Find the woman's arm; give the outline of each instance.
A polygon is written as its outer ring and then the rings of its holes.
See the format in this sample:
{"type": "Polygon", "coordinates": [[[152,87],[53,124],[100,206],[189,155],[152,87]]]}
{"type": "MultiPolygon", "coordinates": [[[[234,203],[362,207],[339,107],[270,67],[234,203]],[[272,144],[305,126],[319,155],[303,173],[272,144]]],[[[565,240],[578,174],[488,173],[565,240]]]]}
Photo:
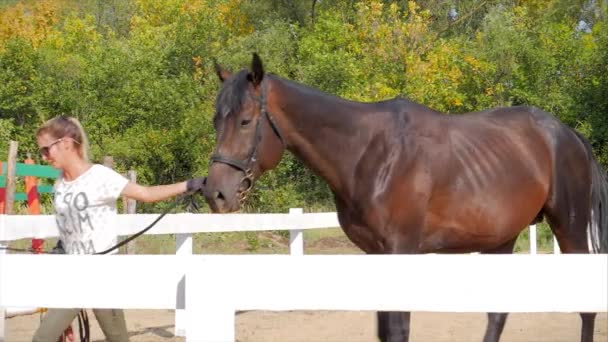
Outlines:
{"type": "Polygon", "coordinates": [[[127,183],[120,195],[142,202],[155,202],[170,198],[188,191],[200,191],[204,185],[205,177],[199,177],[182,182],[173,184],[153,186],[144,186],[131,182],[127,183]]]}

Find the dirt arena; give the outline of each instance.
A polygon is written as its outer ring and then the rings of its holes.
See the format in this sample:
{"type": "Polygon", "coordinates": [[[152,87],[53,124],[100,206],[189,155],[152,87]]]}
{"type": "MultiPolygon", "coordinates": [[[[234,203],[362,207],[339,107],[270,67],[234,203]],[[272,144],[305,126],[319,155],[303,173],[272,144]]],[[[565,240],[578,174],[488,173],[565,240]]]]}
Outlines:
{"type": "MultiPolygon", "coordinates": [[[[375,314],[370,312],[304,311],[284,312],[251,311],[239,313],[236,317],[236,341],[245,342],[368,342],[375,341],[375,314]]],[[[511,314],[505,327],[502,342],[543,342],[562,342],[579,341],[580,321],[578,314],[543,314],[511,314]]],[[[421,341],[456,341],[469,342],[482,340],[486,321],[485,314],[458,314],[412,313],[411,342],[421,341]]],[[[173,337],[174,327],[174,313],[169,310],[126,310],[126,318],[132,342],[186,341],[184,338],[173,337]]],[[[39,322],[40,315],[31,315],[12,318],[7,321],[7,342],[31,341],[33,333],[39,322]]],[[[602,313],[596,318],[595,342],[608,342],[608,314],[602,313]]],[[[104,339],[91,311],[90,316],[93,341],[102,342],[104,339]]]]}

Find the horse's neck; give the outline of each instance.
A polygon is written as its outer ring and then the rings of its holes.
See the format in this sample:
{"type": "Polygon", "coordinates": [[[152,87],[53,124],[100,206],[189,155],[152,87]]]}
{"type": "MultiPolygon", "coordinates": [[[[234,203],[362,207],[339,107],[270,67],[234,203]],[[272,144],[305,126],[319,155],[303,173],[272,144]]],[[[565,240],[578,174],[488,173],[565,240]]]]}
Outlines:
{"type": "Polygon", "coordinates": [[[333,191],[343,192],[352,186],[352,173],[363,148],[368,142],[366,138],[371,132],[362,132],[357,126],[362,119],[357,113],[361,105],[321,94],[317,91],[282,80],[277,80],[278,87],[277,96],[275,102],[278,106],[282,122],[286,123],[286,130],[288,149],[326,181],[333,191]]]}

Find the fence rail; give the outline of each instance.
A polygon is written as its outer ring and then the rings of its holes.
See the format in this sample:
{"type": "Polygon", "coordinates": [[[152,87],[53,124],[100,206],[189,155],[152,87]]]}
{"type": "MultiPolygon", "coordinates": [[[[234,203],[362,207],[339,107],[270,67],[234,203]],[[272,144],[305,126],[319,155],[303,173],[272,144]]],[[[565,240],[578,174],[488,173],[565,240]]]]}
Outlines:
{"type": "Polygon", "coordinates": [[[185,309],[186,341],[235,341],[234,316],[236,310],[382,310],[460,312],[608,312],[608,257],[604,255],[571,255],[344,255],[291,257],[286,255],[181,256],[177,255],[116,255],[106,256],[0,255],[0,306],[26,307],[42,305],[46,307],[86,307],[140,309],[185,309]],[[50,279],[66,268],[78,269],[80,279],[86,279],[86,284],[79,282],[45,282],[43,287],[40,279],[50,279]],[[180,295],[182,288],[187,289],[185,297],[180,295]]]}
{"type": "MultiPolygon", "coordinates": [[[[196,214],[190,213],[168,214],[151,229],[147,234],[157,235],[162,234],[187,234],[217,232],[252,231],[277,230],[294,230],[315,229],[333,227],[339,227],[339,223],[335,212],[317,213],[309,213],[303,214],[293,210],[291,213],[239,214],[196,214]]],[[[53,215],[0,215],[0,225],[8,228],[0,232],[0,241],[11,241],[20,239],[58,237],[58,232],[53,215]]],[[[157,218],[159,214],[119,214],[116,224],[119,235],[130,235],[144,228],[157,218]]]]}
{"type": "MultiPolygon", "coordinates": [[[[289,230],[292,235],[292,254],[298,254],[303,244],[300,234],[302,230],[330,228],[339,227],[339,223],[335,212],[312,213],[303,213],[301,208],[292,208],[289,213],[237,214],[194,214],[190,213],[168,214],[152,229],[145,234],[154,235],[179,234],[188,235],[199,233],[253,231],[282,230],[289,230]]],[[[55,237],[59,235],[53,215],[0,215],[0,242],[34,238],[42,239],[55,237]]],[[[118,234],[124,236],[134,234],[148,225],[157,218],[159,214],[119,214],[117,220],[118,234]]],[[[530,236],[530,248],[531,254],[536,254],[536,226],[532,225],[530,236]]]]}

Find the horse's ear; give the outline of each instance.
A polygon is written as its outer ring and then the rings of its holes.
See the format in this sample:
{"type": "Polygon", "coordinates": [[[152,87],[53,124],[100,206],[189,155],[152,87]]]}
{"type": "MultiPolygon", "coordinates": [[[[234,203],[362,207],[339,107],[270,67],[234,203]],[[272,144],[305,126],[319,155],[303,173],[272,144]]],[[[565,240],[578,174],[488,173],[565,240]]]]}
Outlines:
{"type": "Polygon", "coordinates": [[[232,76],[232,73],[224,69],[218,64],[216,60],[214,60],[214,66],[217,74],[220,80],[223,82],[225,81],[232,76]]]}
{"type": "Polygon", "coordinates": [[[262,81],[264,76],[264,74],[263,65],[261,60],[257,53],[253,53],[253,56],[251,68],[251,72],[250,77],[251,77],[251,81],[256,88],[262,81]]]}

